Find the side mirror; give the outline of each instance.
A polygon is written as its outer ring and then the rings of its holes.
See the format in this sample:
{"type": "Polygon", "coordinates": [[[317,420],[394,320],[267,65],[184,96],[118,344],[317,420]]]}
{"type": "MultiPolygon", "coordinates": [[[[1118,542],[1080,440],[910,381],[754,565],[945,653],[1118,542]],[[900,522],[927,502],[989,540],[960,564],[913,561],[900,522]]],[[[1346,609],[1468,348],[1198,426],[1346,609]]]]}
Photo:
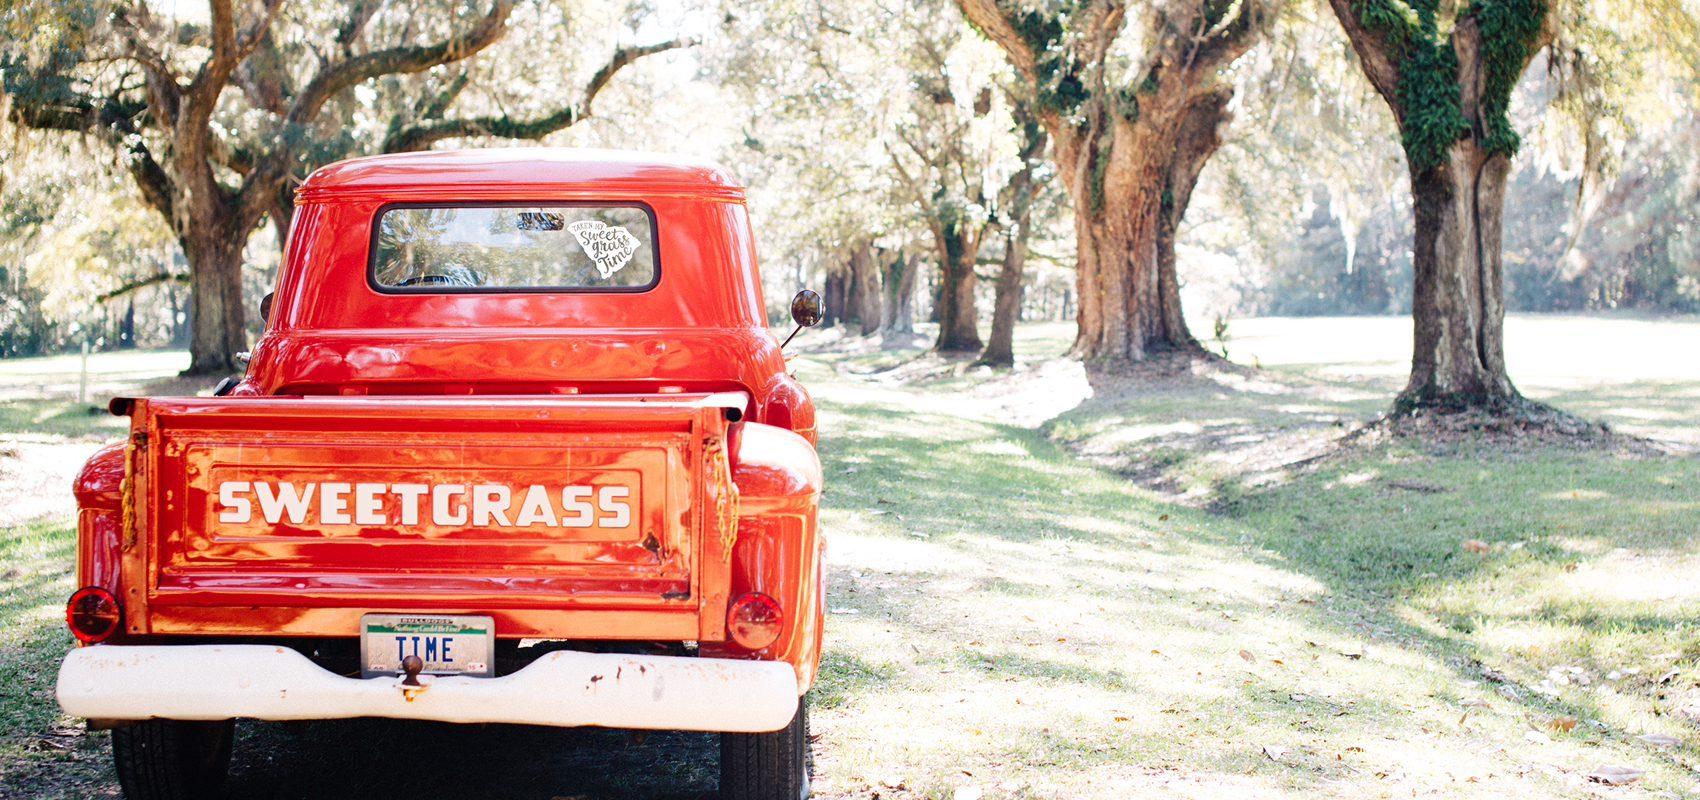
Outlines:
{"type": "Polygon", "coordinates": [[[798,326],[786,340],[780,344],[782,349],[799,332],[806,327],[812,327],[822,319],[822,297],[816,292],[809,289],[803,289],[794,298],[790,307],[792,318],[798,326]]]}
{"type": "Polygon", "coordinates": [[[793,299],[790,309],[793,320],[801,327],[811,327],[817,324],[822,318],[822,297],[816,292],[809,289],[803,289],[793,299]]]}

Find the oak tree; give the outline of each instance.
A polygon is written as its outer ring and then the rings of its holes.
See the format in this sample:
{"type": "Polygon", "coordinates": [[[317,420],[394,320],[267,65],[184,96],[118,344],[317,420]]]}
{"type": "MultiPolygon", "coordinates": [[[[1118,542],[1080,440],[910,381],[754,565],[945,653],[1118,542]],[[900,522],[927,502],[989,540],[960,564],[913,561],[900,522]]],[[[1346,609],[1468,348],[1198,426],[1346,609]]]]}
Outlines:
{"type": "Polygon", "coordinates": [[[1028,100],[1052,140],[1052,157],[1074,206],[1077,241],[1078,331],[1074,352],[1091,362],[1141,361],[1154,352],[1178,348],[1202,351],[1183,320],[1174,252],[1175,234],[1205,163],[1221,144],[1220,129],[1229,121],[1232,87],[1220,79],[1222,71],[1260,39],[1273,17],[1276,3],[1257,0],[1176,0],[1139,5],[1122,0],[1083,0],[1060,4],[1032,5],[1013,0],[956,0],[966,17],[980,32],[1000,46],[1023,79],[1028,100]],[[1131,60],[1117,55],[1131,16],[1138,17],[1140,30],[1127,37],[1138,42],[1143,51],[1131,60]]]}
{"type": "Polygon", "coordinates": [[[1475,0],[1462,8],[1442,9],[1440,0],[1329,0],[1357,55],[1364,73],[1391,110],[1400,129],[1410,180],[1414,215],[1413,266],[1414,350],[1410,380],[1396,402],[1396,408],[1447,407],[1507,408],[1522,401],[1506,371],[1504,355],[1504,298],[1501,241],[1506,180],[1520,140],[1507,115],[1511,92],[1534,55],[1553,40],[1559,29],[1558,0],[1475,0]]]}
{"type": "Polygon", "coordinates": [[[491,0],[482,8],[430,3],[401,7],[372,0],[349,0],[344,5],[288,7],[284,0],[210,0],[204,25],[158,17],[145,0],[74,3],[55,22],[70,31],[51,52],[7,52],[4,63],[8,121],[23,127],[89,136],[116,150],[140,197],[165,219],[188,259],[194,313],[188,374],[216,374],[238,369],[236,354],[248,347],[242,287],[242,251],[251,234],[269,218],[284,230],[292,213],[292,188],[315,167],[355,154],[423,149],[443,139],[477,137],[537,139],[584,119],[595,96],[620,69],[638,57],[687,44],[680,41],[619,49],[576,98],[555,98],[554,108],[533,118],[452,113],[471,77],[465,71],[411,84],[417,91],[405,116],[392,117],[380,145],[360,141],[359,122],[372,111],[355,90],[379,91],[384,81],[466,62],[508,34],[515,0],[491,0]]]}

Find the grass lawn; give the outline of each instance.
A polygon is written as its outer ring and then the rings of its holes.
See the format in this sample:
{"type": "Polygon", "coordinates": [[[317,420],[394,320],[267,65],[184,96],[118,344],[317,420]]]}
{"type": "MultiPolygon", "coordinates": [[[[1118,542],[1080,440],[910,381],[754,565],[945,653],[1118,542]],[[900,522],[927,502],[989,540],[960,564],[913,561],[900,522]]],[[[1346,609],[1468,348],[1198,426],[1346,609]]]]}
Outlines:
{"type": "MultiPolygon", "coordinates": [[[[1089,379],[1077,364],[1051,359],[1071,341],[1071,325],[1023,325],[1015,371],[995,373],[907,350],[882,351],[811,330],[792,365],[819,402],[830,584],[826,655],[813,699],[817,796],[832,798],[1410,797],[1579,797],[1600,793],[1698,798],[1694,737],[1700,713],[1697,556],[1700,369],[1639,353],[1693,352],[1700,326],[1684,321],[1515,317],[1507,324],[1513,377],[1527,394],[1671,445],[1660,447],[1454,435],[1430,440],[1364,436],[1345,449],[1336,440],[1384,409],[1404,378],[1409,320],[1234,320],[1226,344],[1233,360],[1265,368],[1089,379]],[[1586,776],[1604,765],[1644,771],[1630,787],[1609,789],[1586,776]]],[[[315,724],[304,733],[256,723],[240,727],[235,784],[245,797],[712,797],[712,738],[657,734],[643,744],[609,732],[443,734],[438,728],[360,721],[315,724]]],[[[0,648],[0,796],[109,796],[113,788],[98,736],[57,715],[48,692],[59,653],[72,528],[63,514],[0,532],[5,613],[0,648]]]]}
{"type": "MultiPolygon", "coordinates": [[[[1591,364],[1572,345],[1582,339],[1609,358],[1648,334],[1687,341],[1700,327],[1680,322],[1513,318],[1509,362],[1539,364],[1540,372],[1513,374],[1525,392],[1596,420],[1679,444],[1670,450],[1468,437],[1429,441],[1380,437],[1341,452],[1334,440],[1384,409],[1403,379],[1408,320],[1243,320],[1229,333],[1229,354],[1266,370],[1092,382],[1093,398],[1033,430],[985,398],[1020,391],[1021,378],[899,364],[914,353],[818,354],[801,361],[798,374],[822,400],[833,591],[821,708],[821,793],[833,797],[1411,796],[1581,796],[1604,788],[1586,776],[1604,765],[1644,770],[1633,791],[1697,797],[1693,735],[1700,708],[1694,533],[1700,522],[1700,464],[1687,451],[1700,376],[1666,364],[1649,381],[1613,362],[1591,364]]],[[[1066,347],[1067,332],[1036,325],[1022,330],[1030,362],[1066,347]]],[[[1068,380],[1038,379],[1066,395],[1068,380]]]]}

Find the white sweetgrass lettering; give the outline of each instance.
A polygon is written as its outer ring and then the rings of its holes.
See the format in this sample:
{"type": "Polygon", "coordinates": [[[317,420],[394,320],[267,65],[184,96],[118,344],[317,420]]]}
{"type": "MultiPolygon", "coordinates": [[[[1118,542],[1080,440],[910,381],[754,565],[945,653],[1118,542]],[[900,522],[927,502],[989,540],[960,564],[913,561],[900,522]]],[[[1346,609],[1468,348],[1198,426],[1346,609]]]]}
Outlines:
{"type": "Polygon", "coordinates": [[[630,523],[629,504],[624,502],[615,502],[614,498],[625,497],[629,495],[629,488],[624,486],[603,486],[598,493],[598,506],[602,511],[613,514],[612,519],[605,517],[599,521],[601,527],[623,528],[630,523]]]}
{"type": "Polygon", "coordinates": [[[429,493],[432,525],[443,526],[464,525],[508,527],[624,528],[633,524],[629,485],[561,486],[559,508],[552,503],[551,488],[540,484],[527,486],[516,508],[512,487],[504,484],[459,484],[307,483],[227,481],[218,484],[218,521],[240,525],[254,521],[252,494],[266,523],[275,525],[287,518],[289,524],[305,524],[317,489],[319,525],[418,525],[421,521],[421,506],[429,493]],[[386,513],[391,496],[398,514],[386,513]]]}
{"type": "Polygon", "coordinates": [[[482,484],[473,487],[473,524],[477,526],[490,526],[492,516],[503,527],[512,527],[505,513],[511,505],[511,496],[509,486],[496,484],[482,484]]]}
{"type": "Polygon", "coordinates": [[[388,516],[381,512],[383,501],[377,496],[386,491],[387,485],[380,483],[361,483],[355,485],[355,523],[361,525],[384,525],[388,523],[388,516]]]}
{"type": "Polygon", "coordinates": [[[395,484],[390,487],[392,493],[400,498],[398,505],[401,513],[400,518],[400,525],[418,525],[419,498],[429,491],[430,487],[423,484],[395,484]]]}
{"type": "Polygon", "coordinates": [[[264,482],[256,482],[254,487],[265,521],[270,524],[277,524],[286,509],[291,524],[303,524],[316,484],[308,483],[299,495],[294,485],[286,482],[278,484],[275,496],[271,485],[264,482]]]}
{"type": "Polygon", "coordinates": [[[352,522],[351,517],[346,513],[347,502],[344,496],[349,492],[351,485],[347,483],[327,483],[320,484],[320,523],[328,525],[337,524],[348,524],[352,522]]]}
{"type": "Polygon", "coordinates": [[[221,511],[219,515],[219,521],[229,523],[247,523],[251,517],[251,503],[247,498],[235,496],[238,492],[244,493],[250,490],[250,482],[232,482],[228,481],[220,484],[219,491],[219,500],[226,510],[221,511]]]}
{"type": "Polygon", "coordinates": [[[563,515],[560,520],[561,527],[574,528],[590,527],[594,522],[595,509],[587,499],[592,493],[592,486],[568,486],[562,488],[561,495],[563,506],[563,515]],[[567,511],[575,512],[576,516],[570,517],[564,516],[567,511]]]}
{"type": "Polygon", "coordinates": [[[465,494],[466,490],[464,485],[446,484],[437,486],[432,489],[432,522],[436,525],[457,525],[466,524],[468,517],[468,510],[466,505],[462,504],[457,514],[451,515],[449,508],[449,497],[465,494]]]}
{"type": "Polygon", "coordinates": [[[528,527],[540,522],[550,527],[555,527],[557,523],[556,515],[550,502],[547,487],[540,485],[532,485],[528,489],[514,522],[515,526],[528,527]]]}

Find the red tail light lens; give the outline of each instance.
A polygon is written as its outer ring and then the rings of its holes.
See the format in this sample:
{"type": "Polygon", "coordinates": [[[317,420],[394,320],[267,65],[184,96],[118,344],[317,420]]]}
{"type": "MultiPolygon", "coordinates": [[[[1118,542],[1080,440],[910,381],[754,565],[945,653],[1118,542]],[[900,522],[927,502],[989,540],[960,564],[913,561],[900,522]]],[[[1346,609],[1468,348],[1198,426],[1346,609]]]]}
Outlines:
{"type": "Polygon", "coordinates": [[[783,612],[777,601],[764,594],[753,592],[742,595],[734,601],[729,610],[727,628],[734,642],[741,647],[752,650],[758,650],[771,644],[778,638],[784,623],[783,612]]]}
{"type": "Polygon", "coordinates": [[[103,588],[95,587],[85,587],[74,593],[68,601],[66,612],[68,627],[79,640],[86,643],[98,643],[108,638],[118,630],[122,623],[122,608],[112,593],[103,588]]]}

